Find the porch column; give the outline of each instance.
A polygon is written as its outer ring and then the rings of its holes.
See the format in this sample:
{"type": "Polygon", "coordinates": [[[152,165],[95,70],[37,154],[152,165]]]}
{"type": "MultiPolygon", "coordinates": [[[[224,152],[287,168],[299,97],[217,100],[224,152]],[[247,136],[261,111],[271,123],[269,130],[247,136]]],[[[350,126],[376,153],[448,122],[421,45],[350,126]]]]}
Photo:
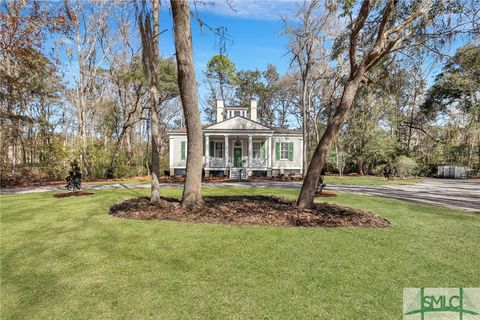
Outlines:
{"type": "Polygon", "coordinates": [[[271,168],[272,166],[272,151],[273,147],[272,142],[272,136],[269,136],[268,139],[268,167],[271,168]]]}
{"type": "Polygon", "coordinates": [[[228,142],[229,136],[227,135],[225,135],[224,149],[225,149],[224,159],[225,163],[224,162],[225,167],[228,167],[228,153],[229,155],[228,146],[228,142]]]}
{"type": "Polygon", "coordinates": [[[252,167],[253,149],[253,140],[252,135],[249,135],[248,138],[248,167],[250,168],[252,167]]]}
{"type": "Polygon", "coordinates": [[[209,156],[210,158],[209,150],[210,152],[209,143],[209,135],[207,134],[205,134],[205,166],[207,168],[209,168],[209,156]]]}

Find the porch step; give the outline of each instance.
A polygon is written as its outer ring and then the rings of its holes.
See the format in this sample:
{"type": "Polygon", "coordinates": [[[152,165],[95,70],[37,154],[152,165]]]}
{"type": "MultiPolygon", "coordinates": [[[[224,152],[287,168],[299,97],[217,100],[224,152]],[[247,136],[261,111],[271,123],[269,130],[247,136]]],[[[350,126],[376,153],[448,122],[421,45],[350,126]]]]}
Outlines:
{"type": "Polygon", "coordinates": [[[247,169],[245,168],[231,168],[230,171],[230,179],[246,179],[247,177],[247,169]]]}

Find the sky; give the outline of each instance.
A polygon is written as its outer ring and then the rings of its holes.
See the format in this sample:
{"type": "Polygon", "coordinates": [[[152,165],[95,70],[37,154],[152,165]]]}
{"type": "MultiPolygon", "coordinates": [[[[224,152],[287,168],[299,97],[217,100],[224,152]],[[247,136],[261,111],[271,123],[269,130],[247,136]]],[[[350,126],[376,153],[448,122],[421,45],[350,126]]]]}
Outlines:
{"type": "MultiPolygon", "coordinates": [[[[200,108],[203,109],[202,103],[207,94],[203,73],[210,58],[220,52],[219,37],[206,26],[213,28],[224,27],[226,32],[225,53],[235,64],[238,70],[253,69],[265,70],[268,64],[274,64],[280,74],[285,74],[289,67],[290,59],[287,53],[287,46],[288,38],[281,34],[283,23],[280,17],[290,17],[301,2],[289,0],[228,0],[201,0],[198,5],[190,7],[196,15],[191,17],[192,34],[196,77],[199,86],[200,108]],[[205,26],[201,27],[196,20],[197,16],[205,26]]],[[[57,46],[59,40],[64,45],[58,52],[67,86],[73,87],[75,78],[79,77],[78,62],[75,56],[75,43],[64,35],[52,35],[45,48],[57,46]],[[67,53],[69,46],[74,56],[69,60],[67,53]]],[[[160,39],[160,54],[165,57],[174,56],[173,19],[167,1],[163,1],[160,13],[160,28],[162,32],[160,39]]],[[[134,44],[139,51],[140,45],[137,34],[134,44]]],[[[54,6],[62,6],[63,2],[53,2],[54,6]]]]}
{"type": "MultiPolygon", "coordinates": [[[[261,1],[237,0],[231,2],[232,9],[223,1],[216,1],[214,5],[197,7],[197,15],[204,23],[213,28],[222,27],[226,28],[226,53],[235,64],[238,69],[256,69],[265,70],[268,64],[274,64],[280,74],[284,74],[289,67],[290,59],[287,53],[287,37],[281,35],[283,24],[280,17],[291,14],[298,4],[292,1],[261,1]]],[[[192,18],[192,34],[197,81],[200,85],[199,90],[200,96],[204,97],[207,92],[203,82],[204,78],[202,72],[206,69],[206,65],[210,58],[219,53],[219,37],[206,27],[202,27],[192,18]]],[[[162,29],[169,29],[162,35],[160,47],[162,54],[173,55],[174,51],[172,17],[168,8],[164,8],[161,13],[161,18],[162,29]]]]}
{"type": "MultiPolygon", "coordinates": [[[[214,28],[222,27],[226,29],[227,38],[226,45],[226,53],[239,70],[252,69],[265,70],[268,64],[274,64],[280,74],[285,74],[289,67],[291,57],[287,53],[288,38],[281,34],[283,26],[282,17],[291,17],[301,3],[299,0],[227,0],[198,0],[199,6],[190,8],[196,13],[192,18],[192,33],[196,76],[199,86],[200,108],[203,109],[202,101],[207,94],[203,73],[210,58],[219,53],[219,37],[205,26],[201,27],[194,16],[199,18],[204,24],[214,28]]],[[[160,54],[167,57],[174,56],[173,23],[168,1],[163,0],[160,15],[160,28],[163,32],[160,38],[160,54]]],[[[75,56],[72,64],[69,63],[65,49],[59,56],[64,66],[66,82],[73,86],[73,77],[78,76],[78,67],[75,63],[75,56]]],[[[442,65],[438,65],[436,70],[432,73],[429,83],[433,82],[434,76],[442,65]]],[[[455,48],[465,43],[461,40],[449,51],[453,54],[455,48]]],[[[67,46],[73,47],[74,43],[64,37],[67,46]]],[[[139,49],[138,35],[137,40],[134,44],[139,49]]],[[[56,5],[63,5],[57,1],[56,5]]]]}
{"type": "MultiPolygon", "coordinates": [[[[281,35],[283,24],[280,17],[290,15],[298,5],[298,1],[279,0],[275,1],[263,0],[230,0],[230,7],[225,0],[208,0],[209,4],[197,6],[196,14],[202,22],[212,28],[224,27],[226,31],[226,54],[235,64],[238,69],[256,69],[265,70],[269,63],[274,64],[281,75],[288,70],[290,60],[287,54],[287,37],[281,35]]],[[[201,27],[192,15],[191,22],[195,64],[197,81],[200,85],[199,89],[201,97],[206,94],[206,89],[203,84],[203,73],[210,58],[219,53],[219,37],[205,26],[201,27]]],[[[160,54],[167,57],[174,55],[173,23],[170,8],[163,4],[160,14],[160,28],[162,32],[160,39],[160,54]]],[[[59,54],[65,74],[65,80],[72,86],[73,78],[78,75],[78,68],[76,64],[74,42],[64,36],[60,36],[66,48],[59,54]],[[71,64],[66,53],[67,47],[72,47],[74,55],[71,64]]],[[[59,36],[56,37],[52,37],[46,47],[54,46],[59,36]]],[[[134,45],[139,47],[138,38],[134,45]]],[[[195,7],[190,8],[195,12],[195,7]]]]}

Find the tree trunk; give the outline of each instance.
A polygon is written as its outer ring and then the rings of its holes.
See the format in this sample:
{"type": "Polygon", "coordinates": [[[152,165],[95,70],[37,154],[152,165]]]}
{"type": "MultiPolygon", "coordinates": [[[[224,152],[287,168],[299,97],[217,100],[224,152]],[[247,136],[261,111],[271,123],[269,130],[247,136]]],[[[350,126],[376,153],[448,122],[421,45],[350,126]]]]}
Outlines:
{"type": "MultiPolygon", "coordinates": [[[[83,89],[79,87],[80,96],[78,97],[79,103],[79,115],[80,117],[79,121],[80,141],[80,163],[81,169],[86,178],[89,176],[89,173],[87,161],[87,138],[86,121],[87,115],[86,108],[86,104],[84,96],[83,89]]],[[[80,70],[80,79],[83,79],[82,72],[80,70]]]]}
{"type": "Polygon", "coordinates": [[[160,201],[160,187],[159,183],[160,171],[159,136],[159,128],[158,107],[159,97],[157,77],[158,53],[159,39],[159,0],[152,0],[153,12],[153,30],[151,66],[150,72],[151,78],[150,84],[151,101],[151,130],[152,152],[152,166],[151,170],[152,174],[151,191],[151,197],[150,202],[155,203],[160,201]]]}
{"type": "MultiPolygon", "coordinates": [[[[302,125],[303,147],[303,152],[302,173],[304,179],[305,177],[308,164],[308,129],[307,106],[307,75],[302,76],[302,125]]],[[[307,72],[308,75],[308,71],[307,72]]]]}
{"type": "Polygon", "coordinates": [[[124,136],[124,143],[126,151],[126,158],[127,162],[130,166],[131,162],[132,156],[132,128],[129,126],[126,130],[126,132],[124,136]]]}
{"type": "Polygon", "coordinates": [[[351,77],[345,86],[342,97],[339,104],[320,141],[316,148],[309,165],[308,170],[305,176],[301,191],[297,201],[297,205],[302,208],[312,208],[315,191],[319,182],[321,171],[324,165],[329,146],[339,131],[351,107],[359,87],[364,74],[363,66],[351,77]]]}
{"type": "Polygon", "coordinates": [[[362,176],[364,175],[364,163],[363,159],[359,159],[358,161],[357,159],[358,174],[362,176]]]}
{"type": "Polygon", "coordinates": [[[151,133],[152,153],[151,176],[152,174],[151,189],[151,195],[150,202],[155,203],[160,201],[160,186],[159,182],[160,172],[160,166],[159,143],[159,139],[158,120],[159,122],[158,113],[158,108],[157,108],[159,99],[158,94],[157,85],[151,85],[150,87],[151,101],[152,99],[151,108],[151,133]]]}
{"type": "Polygon", "coordinates": [[[307,88],[306,79],[303,80],[302,97],[302,117],[303,117],[302,121],[302,125],[303,147],[303,153],[302,174],[305,179],[306,174],[306,170],[308,165],[308,148],[309,144],[308,133],[308,127],[307,108],[306,104],[307,94],[307,88]]]}
{"type": "Polygon", "coordinates": [[[410,111],[409,124],[408,128],[407,147],[407,156],[410,156],[411,150],[411,144],[413,129],[414,113],[414,109],[416,105],[417,95],[417,89],[415,89],[412,104],[410,111]]]}
{"type": "MultiPolygon", "coordinates": [[[[76,94],[76,104],[79,117],[80,145],[80,164],[82,172],[86,178],[89,174],[87,156],[87,132],[86,128],[87,114],[86,103],[85,72],[85,58],[82,51],[81,46],[81,39],[78,22],[75,22],[75,37],[79,70],[79,79],[77,83],[76,94]]],[[[64,3],[67,5],[67,2],[64,3]]]]}
{"type": "Polygon", "coordinates": [[[151,103],[150,116],[151,142],[152,146],[151,171],[152,178],[151,185],[151,192],[150,203],[156,203],[160,201],[160,187],[159,183],[160,171],[159,142],[159,127],[158,108],[159,98],[157,73],[159,36],[159,0],[152,0],[152,20],[153,27],[150,23],[150,18],[148,14],[144,17],[140,14],[139,19],[139,24],[142,43],[142,59],[144,70],[144,74],[148,77],[150,84],[150,93],[151,103]]]}
{"type": "Polygon", "coordinates": [[[150,137],[149,121],[148,120],[145,122],[144,133],[145,138],[146,136],[145,155],[144,162],[146,171],[146,175],[151,175],[151,170],[148,156],[149,154],[150,145],[149,141],[151,140],[150,137]]]}
{"type": "Polygon", "coordinates": [[[171,0],[172,13],[174,21],[174,28],[176,55],[178,74],[178,84],[184,113],[187,136],[187,153],[186,176],[182,200],[182,206],[186,207],[202,205],[201,184],[203,161],[202,157],[203,147],[203,142],[202,129],[198,107],[196,84],[193,57],[192,39],[190,25],[190,10],[188,1],[179,1],[171,0]]]}

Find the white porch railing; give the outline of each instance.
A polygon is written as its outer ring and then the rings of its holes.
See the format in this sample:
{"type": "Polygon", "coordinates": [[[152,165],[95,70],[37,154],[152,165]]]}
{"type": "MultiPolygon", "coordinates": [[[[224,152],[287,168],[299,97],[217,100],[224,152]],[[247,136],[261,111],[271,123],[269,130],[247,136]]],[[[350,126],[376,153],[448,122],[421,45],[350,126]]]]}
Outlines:
{"type": "Polygon", "coordinates": [[[225,167],[225,162],[223,158],[218,158],[210,157],[209,160],[209,167],[215,168],[216,167],[220,168],[221,167],[225,167]]]}
{"type": "Polygon", "coordinates": [[[255,159],[256,158],[252,159],[252,167],[267,167],[267,160],[265,159],[261,160],[263,159],[257,159],[259,158],[255,159]]]}
{"type": "MultiPolygon", "coordinates": [[[[210,157],[209,160],[209,167],[212,168],[224,168],[225,166],[225,162],[223,158],[218,158],[210,157]]],[[[265,159],[254,159],[256,158],[252,159],[252,167],[255,168],[267,167],[269,162],[265,159]]],[[[243,160],[245,160],[245,166],[248,167],[248,157],[243,157],[243,160]]]]}

